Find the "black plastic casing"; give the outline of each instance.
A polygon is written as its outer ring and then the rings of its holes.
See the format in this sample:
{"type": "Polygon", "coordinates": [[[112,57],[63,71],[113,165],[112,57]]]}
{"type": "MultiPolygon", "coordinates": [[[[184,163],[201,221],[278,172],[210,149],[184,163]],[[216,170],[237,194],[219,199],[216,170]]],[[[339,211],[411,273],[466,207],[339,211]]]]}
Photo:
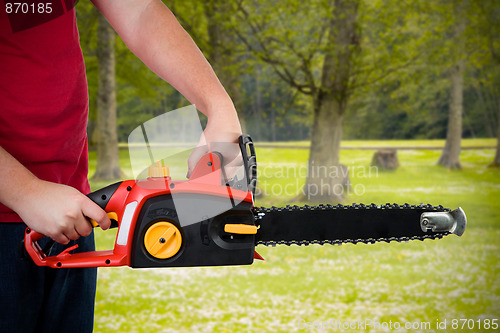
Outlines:
{"type": "Polygon", "coordinates": [[[184,197],[176,194],[175,203],[181,203],[183,207],[192,207],[194,216],[200,216],[197,221],[188,225],[181,225],[174,202],[171,195],[162,195],[148,199],[144,204],[138,217],[134,234],[131,252],[131,267],[137,268],[154,267],[180,267],[203,266],[241,265],[253,264],[255,244],[255,235],[237,235],[224,232],[224,226],[228,223],[247,224],[254,225],[254,217],[252,211],[252,206],[250,202],[242,201],[229,210],[213,217],[202,216],[216,210],[218,206],[226,205],[228,199],[212,195],[194,194],[185,194],[184,197]],[[182,244],[180,249],[173,257],[165,259],[159,259],[150,255],[144,247],[144,237],[147,230],[151,225],[160,221],[165,221],[175,224],[182,234],[182,244]]]}

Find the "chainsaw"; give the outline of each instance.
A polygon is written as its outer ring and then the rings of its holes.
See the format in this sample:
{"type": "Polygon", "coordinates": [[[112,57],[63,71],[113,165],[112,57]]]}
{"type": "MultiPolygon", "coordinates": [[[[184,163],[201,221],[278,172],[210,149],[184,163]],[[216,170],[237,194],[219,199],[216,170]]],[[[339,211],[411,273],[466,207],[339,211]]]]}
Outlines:
{"type": "MultiPolygon", "coordinates": [[[[398,204],[377,205],[373,204],[294,206],[263,208],[254,206],[254,197],[257,181],[257,164],[254,146],[250,136],[244,134],[238,139],[245,177],[227,180],[223,170],[224,156],[216,151],[208,152],[199,159],[188,180],[173,180],[160,162],[152,166],[146,179],[121,181],[91,193],[87,196],[106,211],[117,231],[114,248],[110,250],[73,253],[78,245],[68,247],[59,254],[48,256],[47,245],[43,250],[37,242],[45,236],[29,228],[25,232],[24,244],[27,252],[36,265],[57,268],[84,267],[127,266],[135,268],[240,265],[250,265],[256,259],[264,259],[254,250],[257,245],[274,246],[279,244],[290,245],[365,243],[434,239],[453,234],[461,236],[466,228],[466,216],[461,208],[451,210],[441,206],[398,204]]],[[[91,221],[94,227],[98,225],[95,221],[91,221]]]]}

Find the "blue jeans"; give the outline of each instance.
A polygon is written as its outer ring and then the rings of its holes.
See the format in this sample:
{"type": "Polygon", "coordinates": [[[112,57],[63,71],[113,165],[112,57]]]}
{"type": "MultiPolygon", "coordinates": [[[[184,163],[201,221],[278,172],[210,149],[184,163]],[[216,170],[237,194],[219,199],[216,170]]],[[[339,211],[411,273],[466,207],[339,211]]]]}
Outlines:
{"type": "MultiPolygon", "coordinates": [[[[20,254],[20,243],[24,236],[25,224],[21,223],[0,223],[0,332],[69,332],[73,333],[82,332],[93,332],[94,307],[97,272],[97,268],[69,268],[57,269],[36,266],[29,257],[23,260],[20,254]]],[[[76,241],[71,241],[69,246],[79,243],[77,251],[81,252],[94,250],[94,238],[93,234],[88,237],[81,238],[76,241]]],[[[56,243],[48,255],[59,254],[66,246],[56,243]]],[[[43,247],[50,239],[44,238],[38,242],[43,247]]]]}

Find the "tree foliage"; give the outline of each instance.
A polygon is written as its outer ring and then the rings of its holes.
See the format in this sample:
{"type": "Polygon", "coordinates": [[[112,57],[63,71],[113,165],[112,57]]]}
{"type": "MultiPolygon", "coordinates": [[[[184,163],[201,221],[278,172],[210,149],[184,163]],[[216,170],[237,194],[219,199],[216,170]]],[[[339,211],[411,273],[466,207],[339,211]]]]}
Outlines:
{"type": "MultiPolygon", "coordinates": [[[[310,96],[321,83],[321,67],[325,53],[327,33],[324,23],[330,18],[333,1],[319,0],[304,1],[290,0],[242,0],[218,1],[172,0],[166,2],[208,58],[235,101],[247,131],[259,140],[302,140],[310,138],[314,107],[310,96]]],[[[443,138],[446,134],[447,112],[449,105],[449,67],[453,60],[451,55],[455,45],[451,38],[452,19],[449,1],[429,1],[365,0],[359,2],[356,38],[359,44],[348,92],[349,100],[344,118],[343,138],[352,139],[443,138]]],[[[471,8],[466,12],[463,134],[467,137],[497,136],[500,113],[500,67],[498,57],[500,52],[499,3],[495,0],[469,0],[471,8]]],[[[118,132],[120,141],[126,141],[129,132],[140,123],[158,114],[188,104],[186,100],[142,64],[117,37],[116,49],[117,61],[116,73],[118,110],[118,132]]],[[[80,2],[77,6],[78,21],[89,83],[91,119],[89,125],[89,135],[93,138],[97,87],[96,36],[97,22],[95,9],[87,2],[80,2]]]]}

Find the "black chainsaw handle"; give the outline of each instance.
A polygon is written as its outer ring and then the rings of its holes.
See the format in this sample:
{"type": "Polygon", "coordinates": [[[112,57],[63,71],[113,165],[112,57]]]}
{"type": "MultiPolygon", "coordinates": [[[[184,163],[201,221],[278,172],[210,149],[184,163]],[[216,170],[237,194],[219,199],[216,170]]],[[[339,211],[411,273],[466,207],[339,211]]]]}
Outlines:
{"type": "MultiPolygon", "coordinates": [[[[103,188],[87,194],[88,199],[89,198],[101,208],[105,210],[108,203],[111,198],[123,182],[121,181],[116,183],[109,185],[103,188]]],[[[118,221],[111,218],[111,224],[110,228],[115,228],[119,226],[118,221]]],[[[97,225],[96,221],[91,220],[92,227],[96,227],[97,225]]]]}
{"type": "Polygon", "coordinates": [[[247,134],[242,134],[239,138],[239,144],[242,155],[244,165],[245,173],[246,179],[247,177],[248,190],[252,192],[255,197],[255,193],[257,182],[257,164],[255,150],[251,137],[247,134]]]}
{"type": "Polygon", "coordinates": [[[92,200],[92,201],[98,205],[104,210],[106,207],[109,201],[113,195],[122,183],[121,181],[116,183],[115,183],[100,189],[86,195],[92,200]]]}

